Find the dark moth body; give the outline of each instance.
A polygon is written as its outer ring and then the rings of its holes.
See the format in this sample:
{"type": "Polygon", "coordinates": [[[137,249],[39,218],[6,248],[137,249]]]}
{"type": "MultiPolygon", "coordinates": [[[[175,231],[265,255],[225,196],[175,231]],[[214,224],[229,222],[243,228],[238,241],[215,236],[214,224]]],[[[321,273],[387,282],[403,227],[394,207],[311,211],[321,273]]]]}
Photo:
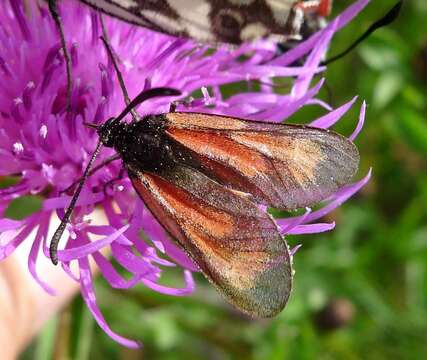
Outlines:
{"type": "Polygon", "coordinates": [[[328,197],[341,186],[348,183],[358,167],[359,156],[355,147],[349,140],[335,133],[315,128],[248,121],[215,115],[188,113],[171,113],[147,116],[140,121],[128,124],[112,119],[98,129],[100,140],[105,146],[112,147],[119,153],[135,189],[145,204],[170,235],[186,252],[226,299],[241,310],[251,315],[265,317],[273,316],[283,309],[291,292],[292,280],[292,264],[289,249],[274,220],[260,208],[260,204],[288,210],[310,205],[328,197]]]}
{"type": "Polygon", "coordinates": [[[103,129],[109,128],[107,132],[101,136],[104,146],[112,147],[121,155],[124,164],[128,169],[135,168],[156,173],[173,169],[175,163],[182,162],[186,162],[185,156],[178,154],[176,150],[171,147],[170,140],[165,133],[166,119],[164,115],[148,116],[141,121],[128,124],[121,122],[112,122],[103,129]]]}

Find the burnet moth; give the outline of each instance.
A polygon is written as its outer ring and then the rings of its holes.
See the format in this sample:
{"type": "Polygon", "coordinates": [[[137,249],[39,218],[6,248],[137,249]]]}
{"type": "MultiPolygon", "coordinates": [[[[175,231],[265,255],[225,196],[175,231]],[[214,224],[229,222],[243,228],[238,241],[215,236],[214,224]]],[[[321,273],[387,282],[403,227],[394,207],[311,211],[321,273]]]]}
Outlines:
{"type": "MultiPolygon", "coordinates": [[[[301,125],[290,125],[252,121],[224,116],[196,113],[171,112],[159,115],[150,115],[129,123],[123,120],[138,104],[156,96],[177,96],[181,92],[167,88],[154,88],[141,92],[117,117],[107,120],[102,126],[96,126],[99,142],[59,227],[53,237],[50,247],[51,258],[54,263],[58,262],[57,251],[58,243],[94,161],[102,146],[114,148],[121,159],[136,192],[169,235],[187,254],[226,300],[245,313],[259,317],[272,317],[284,308],[292,288],[292,257],[287,243],[281,234],[274,219],[264,210],[266,206],[284,210],[292,210],[312,205],[330,196],[340,187],[349,183],[358,168],[359,156],[357,149],[350,140],[332,131],[301,125]]],[[[118,71],[112,52],[107,43],[109,54],[118,71]]],[[[119,82],[123,81],[118,70],[119,82]]]]}

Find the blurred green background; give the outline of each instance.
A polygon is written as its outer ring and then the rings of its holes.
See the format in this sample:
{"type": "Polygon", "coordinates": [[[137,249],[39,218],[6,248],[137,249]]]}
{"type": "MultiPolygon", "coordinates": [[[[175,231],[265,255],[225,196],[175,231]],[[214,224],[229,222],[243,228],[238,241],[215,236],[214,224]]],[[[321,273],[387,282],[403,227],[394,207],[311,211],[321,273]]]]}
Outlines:
{"type": "MultiPolygon", "coordinates": [[[[286,309],[274,319],[257,321],[245,317],[226,305],[204,278],[196,275],[198,286],[194,296],[179,298],[160,295],[141,286],[129,291],[113,291],[99,278],[97,282],[98,300],[108,322],[116,332],[145,343],[141,350],[129,350],[113,342],[94,322],[80,297],[48,324],[20,359],[70,358],[79,360],[104,358],[111,359],[410,359],[427,358],[427,60],[427,0],[406,1],[399,19],[390,26],[378,31],[347,57],[329,66],[326,76],[333,104],[337,106],[352,98],[356,94],[360,95],[358,103],[336,128],[341,132],[349,135],[356,124],[361,100],[366,99],[368,105],[366,123],[363,131],[357,140],[362,159],[360,178],[373,166],[373,179],[361,192],[324,220],[337,222],[336,230],[328,233],[288,239],[291,244],[303,243],[294,261],[296,271],[294,292],[286,309]]],[[[330,51],[331,56],[343,49],[374,21],[383,15],[395,4],[395,0],[373,1],[360,16],[334,38],[330,51]]],[[[306,108],[293,120],[306,122],[321,114],[318,110],[306,108]]],[[[334,13],[338,13],[353,1],[343,0],[334,3],[334,13]]],[[[168,282],[181,281],[177,273],[168,273],[168,282]]],[[[323,99],[329,96],[324,89],[323,99]]]]}

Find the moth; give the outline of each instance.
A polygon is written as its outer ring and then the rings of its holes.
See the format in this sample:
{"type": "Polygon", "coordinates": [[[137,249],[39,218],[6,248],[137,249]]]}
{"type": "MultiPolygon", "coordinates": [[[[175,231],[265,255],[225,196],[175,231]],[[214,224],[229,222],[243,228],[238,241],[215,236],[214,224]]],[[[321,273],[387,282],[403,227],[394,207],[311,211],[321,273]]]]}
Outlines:
{"type": "MultiPolygon", "coordinates": [[[[212,0],[82,0],[81,1],[105,13],[131,23],[159,32],[181,37],[191,38],[201,42],[216,43],[221,42],[235,44],[273,35],[278,41],[286,41],[290,39],[300,39],[307,36],[321,28],[324,24],[324,18],[329,14],[333,0],[212,0]]],[[[52,3],[57,0],[48,0],[52,3]]]]}
{"type": "MultiPolygon", "coordinates": [[[[190,38],[200,42],[211,43],[227,43],[237,45],[245,41],[249,41],[263,37],[269,37],[281,44],[281,50],[292,47],[295,42],[306,38],[321,28],[325,25],[325,18],[330,12],[333,0],[153,0],[80,0],[96,9],[119,19],[159,32],[175,36],[190,38]]],[[[64,32],[57,6],[58,0],[46,0],[59,33],[66,66],[67,78],[67,111],[70,111],[73,82],[71,59],[66,43],[64,32]]]]}
{"type": "Polygon", "coordinates": [[[305,126],[252,121],[224,116],[192,113],[171,112],[159,115],[149,115],[136,122],[123,122],[124,117],[141,102],[157,96],[177,96],[181,92],[168,88],[154,88],[140,93],[119,116],[110,119],[100,126],[95,126],[99,137],[99,143],[50,246],[51,259],[56,264],[58,243],[95,158],[102,146],[114,148],[121,159],[136,192],[169,235],[188,255],[224,298],[243,312],[256,317],[272,317],[283,309],[290,295],[292,286],[292,259],[288,244],[281,234],[275,221],[260,205],[286,210],[292,210],[311,205],[328,197],[343,185],[348,184],[358,168],[359,154],[354,144],[346,138],[332,131],[305,126]]]}

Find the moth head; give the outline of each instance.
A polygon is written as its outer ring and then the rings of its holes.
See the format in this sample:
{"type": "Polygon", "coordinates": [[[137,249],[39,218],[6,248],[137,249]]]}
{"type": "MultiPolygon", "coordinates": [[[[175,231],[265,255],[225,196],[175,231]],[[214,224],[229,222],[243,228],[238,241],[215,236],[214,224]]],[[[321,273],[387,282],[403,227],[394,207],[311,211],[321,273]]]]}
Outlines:
{"type": "Polygon", "coordinates": [[[116,118],[113,117],[108,119],[105,123],[98,127],[97,132],[100,140],[103,145],[107,147],[113,147],[115,144],[116,135],[115,130],[120,122],[121,121],[116,118]]]}

